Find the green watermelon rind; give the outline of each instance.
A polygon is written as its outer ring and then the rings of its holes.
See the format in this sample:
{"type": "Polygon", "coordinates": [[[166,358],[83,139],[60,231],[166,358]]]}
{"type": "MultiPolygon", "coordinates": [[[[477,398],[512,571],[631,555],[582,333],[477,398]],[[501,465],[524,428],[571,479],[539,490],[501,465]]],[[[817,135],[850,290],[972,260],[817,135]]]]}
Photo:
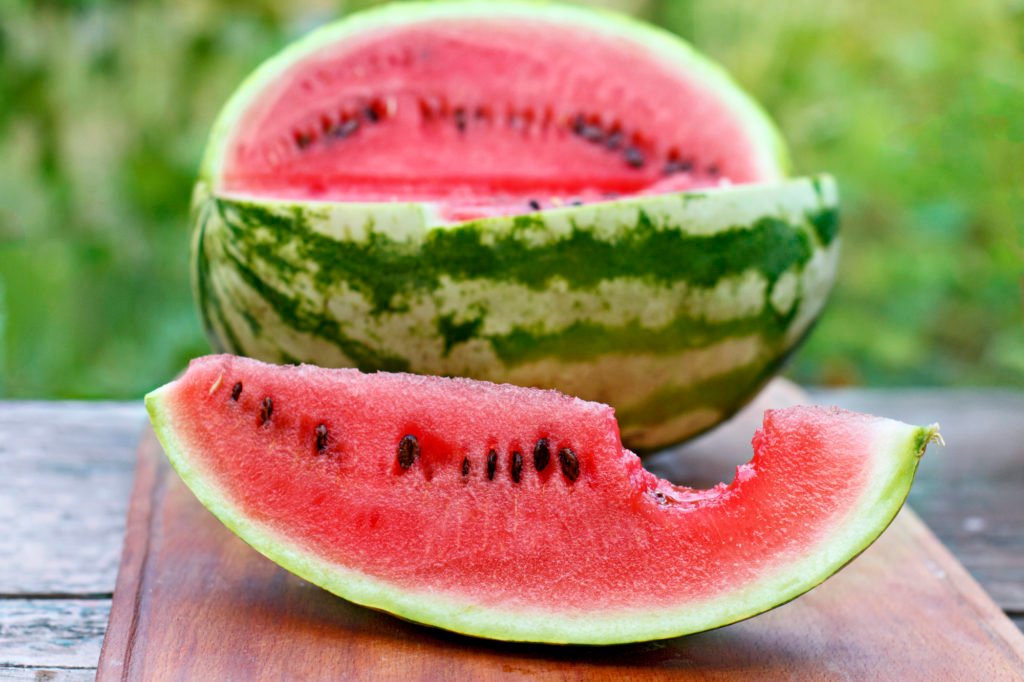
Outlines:
{"type": "Polygon", "coordinates": [[[695,633],[728,625],[759,614],[783,604],[816,587],[870,546],[896,517],[909,492],[920,459],[929,443],[939,440],[937,425],[917,427],[881,418],[872,424],[873,445],[867,455],[873,462],[872,472],[863,483],[859,497],[839,523],[821,530],[819,543],[806,548],[791,563],[778,563],[773,572],[746,586],[700,602],[691,601],[653,610],[649,605],[637,610],[561,613],[554,610],[502,610],[460,601],[457,595],[396,587],[352,569],[324,562],[266,525],[247,517],[202,469],[197,468],[178,439],[172,411],[165,402],[167,386],[148,394],[144,400],[157,436],[175,470],[201,503],[232,531],[260,553],[292,573],[348,601],[391,613],[409,620],[473,636],[500,640],[596,645],[655,640],[695,633]]]}
{"type": "Polygon", "coordinates": [[[669,67],[698,76],[703,84],[726,102],[742,121],[758,152],[761,177],[767,181],[780,179],[788,173],[790,165],[787,149],[780,133],[770,118],[757,103],[738,86],[724,69],[699,53],[683,40],[667,31],[610,11],[543,2],[479,2],[455,1],[397,3],[356,13],[322,27],[289,46],[257,68],[236,90],[220,113],[211,132],[201,167],[200,182],[218,192],[218,172],[235,124],[268,84],[272,83],[291,66],[324,46],[380,29],[434,19],[485,18],[521,18],[587,28],[610,36],[629,39],[650,49],[652,58],[663,60],[669,67]]]}
{"type": "Polygon", "coordinates": [[[757,391],[805,336],[821,310],[835,276],[840,240],[836,232],[838,193],[829,176],[691,192],[641,196],[605,203],[459,223],[445,223],[428,203],[302,203],[196,193],[193,259],[195,292],[209,337],[223,350],[273,361],[472,377],[485,380],[548,387],[615,406],[628,447],[645,451],[689,437],[731,415],[757,391]]]}

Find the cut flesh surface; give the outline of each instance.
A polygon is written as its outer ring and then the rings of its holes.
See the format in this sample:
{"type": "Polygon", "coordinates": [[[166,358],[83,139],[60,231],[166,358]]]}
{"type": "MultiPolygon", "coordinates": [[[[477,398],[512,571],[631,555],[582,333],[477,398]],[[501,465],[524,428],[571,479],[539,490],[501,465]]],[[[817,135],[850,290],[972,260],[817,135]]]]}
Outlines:
{"type": "Polygon", "coordinates": [[[186,375],[145,398],[155,429],[174,467],[204,505],[250,545],[289,570],[349,600],[453,631],[500,639],[571,643],[611,643],[663,638],[721,626],[768,610],[814,587],[865,548],[886,528],[906,498],[920,455],[938,430],[832,409],[808,407],[768,412],[753,441],[754,459],[736,470],[735,480],[704,491],[675,486],[644,471],[637,457],[622,447],[612,409],[552,392],[457,379],[270,365],[231,356],[211,356],[193,361],[186,375]]]}
{"type": "Polygon", "coordinates": [[[776,132],[762,112],[720,71],[673,36],[631,21],[576,8],[512,3],[410,5],[364,13],[324,28],[269,62],[244,84],[223,112],[208,153],[206,173],[217,192],[263,197],[333,201],[432,201],[447,205],[455,215],[525,212],[530,201],[545,205],[597,201],[620,195],[677,191],[728,184],[778,180],[786,165],[776,132]]]}

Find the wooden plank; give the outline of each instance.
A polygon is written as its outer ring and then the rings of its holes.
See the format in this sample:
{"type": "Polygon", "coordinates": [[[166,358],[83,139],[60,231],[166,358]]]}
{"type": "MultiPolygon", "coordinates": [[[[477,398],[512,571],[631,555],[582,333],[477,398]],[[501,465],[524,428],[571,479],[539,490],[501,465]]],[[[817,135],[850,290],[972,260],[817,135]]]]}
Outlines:
{"type": "Polygon", "coordinates": [[[97,661],[110,612],[110,600],[45,599],[2,599],[0,603],[0,668],[19,666],[94,667],[97,661]]]}
{"type": "Polygon", "coordinates": [[[2,466],[4,494],[0,494],[0,556],[0,595],[109,595],[113,588],[121,545],[135,447],[144,422],[144,412],[139,403],[6,403],[0,403],[0,462],[2,466]]]}
{"type": "MultiPolygon", "coordinates": [[[[141,443],[124,556],[97,679],[356,679],[489,678],[511,674],[547,678],[643,679],[671,674],[686,679],[830,677],[852,679],[1008,679],[1024,676],[1024,637],[908,509],[904,511],[883,538],[837,576],[804,597],[760,617],[708,633],[659,642],[606,648],[554,647],[477,640],[411,624],[340,600],[272,565],[229,532],[201,507],[168,467],[156,441],[150,434],[141,443]]],[[[661,457],[653,465],[702,476],[722,463],[716,460],[707,466],[695,454],[679,465],[661,457]]],[[[722,445],[722,433],[692,446],[722,445]]],[[[734,436],[725,444],[735,452],[740,446],[734,436]]]]}

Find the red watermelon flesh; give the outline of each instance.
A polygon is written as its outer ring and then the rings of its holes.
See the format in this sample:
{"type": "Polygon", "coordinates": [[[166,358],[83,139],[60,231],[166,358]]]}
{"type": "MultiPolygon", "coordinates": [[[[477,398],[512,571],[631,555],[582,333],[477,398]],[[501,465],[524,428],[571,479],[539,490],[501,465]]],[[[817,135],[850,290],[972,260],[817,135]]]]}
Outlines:
{"type": "Polygon", "coordinates": [[[194,360],[185,376],[146,397],[152,418],[171,461],[202,502],[251,545],[290,570],[346,598],[423,622],[482,636],[543,641],[603,643],[665,637],[714,627],[764,611],[813,587],[873,541],[894,516],[905,497],[919,457],[937,430],[831,409],[808,407],[769,412],[753,440],[754,459],[737,469],[734,481],[704,491],[676,486],[645,471],[637,457],[622,447],[612,409],[552,392],[457,379],[299,367],[278,367],[231,356],[213,356],[194,360]],[[539,472],[533,454],[542,440],[548,444],[549,461],[539,472]]]}
{"type": "Polygon", "coordinates": [[[454,11],[443,6],[435,13],[428,7],[378,20],[335,37],[329,32],[303,42],[306,55],[287,54],[267,68],[266,85],[250,88],[234,112],[215,183],[221,192],[263,197],[342,201],[434,201],[454,219],[491,214],[529,212],[530,201],[545,207],[636,194],[675,191],[776,179],[780,176],[777,141],[751,103],[714,68],[676,40],[658,31],[572,9],[496,5],[489,15],[461,5],[454,11]]]}

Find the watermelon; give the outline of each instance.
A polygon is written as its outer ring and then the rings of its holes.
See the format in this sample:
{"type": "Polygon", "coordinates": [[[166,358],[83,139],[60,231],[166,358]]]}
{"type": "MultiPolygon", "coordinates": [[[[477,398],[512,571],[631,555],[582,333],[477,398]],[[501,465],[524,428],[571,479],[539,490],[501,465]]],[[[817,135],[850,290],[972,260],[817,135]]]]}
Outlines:
{"type": "Polygon", "coordinates": [[[650,451],[706,429],[733,413],[772,375],[807,332],[821,310],[835,273],[838,248],[836,187],[829,176],[788,179],[785,148],[768,116],[719,69],[676,37],[628,19],[572,6],[498,3],[409,3],[354,15],[317,31],[264,64],[231,97],[214,127],[194,194],[193,283],[206,330],[216,349],[276,362],[460,376],[560,390],[616,407],[627,446],[650,451]]]}
{"type": "Polygon", "coordinates": [[[174,468],[205,506],[250,545],[288,570],[348,600],[415,621],[481,637],[542,642],[604,644],[664,638],[714,628],[763,612],[811,589],[867,547],[892,520],[905,499],[926,444],[939,439],[937,426],[921,427],[835,409],[808,406],[768,412],[753,440],[754,459],[737,469],[733,482],[705,490],[676,486],[645,471],[636,455],[623,448],[612,408],[554,392],[468,380],[395,373],[362,374],[356,370],[271,365],[224,354],[196,359],[181,378],[149,394],[145,401],[157,434],[174,468]]]}

